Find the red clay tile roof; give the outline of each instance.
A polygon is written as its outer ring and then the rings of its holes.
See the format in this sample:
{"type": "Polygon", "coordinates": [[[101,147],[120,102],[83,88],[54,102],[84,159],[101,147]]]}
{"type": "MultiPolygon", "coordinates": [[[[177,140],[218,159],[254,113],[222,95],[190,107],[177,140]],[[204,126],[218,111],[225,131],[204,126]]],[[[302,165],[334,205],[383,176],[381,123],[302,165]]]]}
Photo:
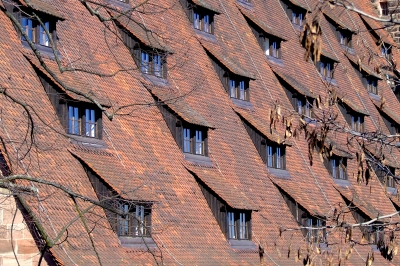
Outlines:
{"type": "Polygon", "coordinates": [[[390,36],[390,34],[388,31],[384,30],[385,26],[384,26],[380,23],[368,17],[364,16],[360,14],[361,19],[373,30],[373,32],[379,36],[383,42],[384,42],[395,47],[397,47],[397,45],[390,36]]]}
{"type": "Polygon", "coordinates": [[[308,97],[315,99],[316,97],[309,89],[305,87],[299,82],[295,79],[288,75],[281,72],[277,70],[273,69],[274,73],[285,81],[294,89],[301,94],[308,97]]]}
{"type": "Polygon", "coordinates": [[[216,5],[212,2],[214,1],[210,1],[214,4],[207,3],[209,2],[206,2],[210,0],[192,0],[194,4],[195,4],[199,6],[207,9],[211,11],[212,11],[217,14],[221,14],[220,10],[218,8],[214,7],[216,5]]]}
{"type": "Polygon", "coordinates": [[[360,107],[353,102],[352,100],[345,96],[339,99],[343,103],[353,111],[367,116],[371,115],[364,109],[365,108],[360,107]]]}
{"type": "Polygon", "coordinates": [[[301,0],[287,0],[294,5],[302,8],[303,9],[308,10],[306,11],[311,12],[310,8],[307,7],[306,4],[302,3],[301,0]]]}
{"type": "Polygon", "coordinates": [[[51,0],[17,0],[20,1],[24,6],[28,6],[27,2],[28,4],[29,2],[29,6],[33,8],[35,10],[40,11],[47,14],[51,15],[62,20],[65,20],[65,18],[63,14],[53,5],[51,0]]]}
{"type": "Polygon", "coordinates": [[[332,20],[343,29],[348,30],[352,32],[355,32],[355,30],[351,27],[346,24],[341,17],[339,17],[331,10],[328,9],[330,8],[325,8],[325,10],[323,12],[324,16],[325,15],[332,20]]]}
{"type": "Polygon", "coordinates": [[[373,100],[372,101],[378,109],[379,110],[386,114],[388,116],[395,122],[399,125],[400,125],[400,116],[398,115],[385,105],[381,108],[381,102],[380,102],[373,100]]]}
{"type": "Polygon", "coordinates": [[[379,74],[374,71],[369,67],[361,62],[361,60],[359,60],[354,56],[347,53],[344,53],[347,58],[354,64],[369,75],[373,76],[381,80],[384,79],[379,74]]]}

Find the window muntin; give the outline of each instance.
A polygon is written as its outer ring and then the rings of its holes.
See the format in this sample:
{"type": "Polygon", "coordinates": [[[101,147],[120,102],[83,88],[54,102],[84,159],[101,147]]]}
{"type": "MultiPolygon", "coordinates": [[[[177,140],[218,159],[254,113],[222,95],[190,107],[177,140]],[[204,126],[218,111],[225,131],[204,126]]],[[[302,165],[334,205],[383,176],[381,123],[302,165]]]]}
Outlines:
{"type": "Polygon", "coordinates": [[[234,211],[232,210],[227,212],[228,234],[228,239],[236,239],[241,240],[246,239],[250,239],[249,229],[250,217],[250,213],[248,213],[240,211],[234,211]]]}
{"type": "Polygon", "coordinates": [[[123,213],[123,215],[117,215],[117,232],[118,236],[139,237],[150,236],[151,218],[150,216],[151,212],[151,208],[146,208],[142,205],[133,205],[129,203],[120,203],[118,207],[119,211],[123,213]]]}
{"type": "Polygon", "coordinates": [[[186,153],[190,153],[192,154],[205,156],[206,152],[205,153],[206,146],[205,148],[206,130],[202,129],[192,126],[187,125],[183,127],[183,152],[186,153]]]}
{"type": "Polygon", "coordinates": [[[237,77],[238,78],[235,78],[229,79],[229,93],[231,98],[235,98],[240,100],[244,100],[248,101],[249,100],[248,83],[248,82],[244,80],[237,77]]]}
{"type": "Polygon", "coordinates": [[[208,13],[206,9],[198,8],[194,8],[193,11],[193,27],[198,30],[208,33],[213,34],[213,13],[209,12],[208,13]]]}
{"type": "Polygon", "coordinates": [[[98,134],[97,130],[98,130],[96,111],[93,109],[84,108],[77,106],[72,105],[68,105],[68,126],[67,131],[69,134],[86,136],[87,137],[98,138],[98,134]]]}
{"type": "Polygon", "coordinates": [[[142,73],[147,74],[153,75],[159,77],[163,77],[163,70],[165,62],[165,55],[161,53],[152,51],[147,51],[141,50],[140,55],[140,69],[142,73]]]}
{"type": "Polygon", "coordinates": [[[381,15],[383,16],[387,16],[389,15],[388,2],[380,2],[381,11],[381,15]]]}
{"type": "MultiPolygon", "coordinates": [[[[42,27],[38,21],[32,19],[25,16],[21,14],[20,18],[20,22],[23,29],[25,33],[28,37],[31,42],[44,46],[50,46],[50,42],[49,37],[46,33],[45,29],[42,27]]],[[[49,33],[50,37],[52,37],[52,28],[54,28],[55,24],[55,23],[49,21],[43,20],[43,23],[45,27],[49,33]]],[[[23,41],[27,41],[26,40],[22,35],[21,38],[23,41]]]]}
{"type": "Polygon", "coordinates": [[[271,142],[267,144],[266,150],[267,154],[267,167],[271,168],[282,169],[286,169],[285,160],[285,146],[283,145],[279,145],[271,142]]]}

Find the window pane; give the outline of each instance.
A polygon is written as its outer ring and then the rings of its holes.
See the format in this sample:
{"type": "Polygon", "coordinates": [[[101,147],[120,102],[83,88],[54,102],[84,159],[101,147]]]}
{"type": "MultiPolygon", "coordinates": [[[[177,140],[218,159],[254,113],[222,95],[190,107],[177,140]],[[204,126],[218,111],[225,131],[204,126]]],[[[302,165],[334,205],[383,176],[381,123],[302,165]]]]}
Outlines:
{"type": "MultiPolygon", "coordinates": [[[[22,22],[21,20],[22,27],[24,30],[24,31],[28,37],[30,41],[34,41],[33,36],[33,24],[32,20],[24,17],[22,17],[22,22]]],[[[23,40],[25,40],[24,37],[23,40]]]]}
{"type": "Polygon", "coordinates": [[[137,223],[135,230],[135,234],[136,236],[140,236],[144,235],[144,228],[143,224],[144,220],[144,206],[137,205],[135,208],[136,209],[135,218],[137,222],[136,225],[137,223]]]}
{"type": "Polygon", "coordinates": [[[325,66],[324,62],[320,62],[320,74],[324,76],[325,76],[325,66]]]}
{"type": "Polygon", "coordinates": [[[230,97],[233,98],[237,98],[236,95],[236,84],[235,80],[230,80],[230,97]]]}
{"type": "Polygon", "coordinates": [[[245,83],[244,81],[240,81],[239,84],[239,99],[244,100],[245,100],[245,83]]]}
{"type": "Polygon", "coordinates": [[[302,99],[297,99],[297,106],[298,112],[299,114],[303,114],[303,104],[302,99]]]}
{"type": "MultiPolygon", "coordinates": [[[[49,38],[48,37],[45,30],[44,30],[42,26],[39,26],[39,41],[40,45],[49,46],[50,46],[49,38]]],[[[49,22],[45,22],[44,25],[47,30],[48,32],[49,30],[49,22]]]]}
{"type": "Polygon", "coordinates": [[[332,175],[335,179],[337,177],[336,174],[336,170],[337,164],[336,166],[336,161],[335,159],[331,159],[332,169],[332,175]]]}
{"type": "Polygon", "coordinates": [[[89,137],[95,137],[96,135],[96,130],[95,111],[91,109],[85,109],[85,127],[86,131],[85,135],[89,137]]]}
{"type": "Polygon", "coordinates": [[[154,71],[154,75],[160,77],[161,77],[162,71],[162,67],[161,56],[159,55],[154,55],[153,57],[154,71]]]}
{"type": "Polygon", "coordinates": [[[271,146],[267,146],[267,166],[269,167],[273,167],[273,147],[271,146]]]}
{"type": "Polygon", "coordinates": [[[78,135],[80,134],[79,115],[78,109],[77,107],[69,106],[68,109],[68,133],[78,135]]]}
{"type": "Polygon", "coordinates": [[[198,13],[194,12],[193,15],[194,13],[194,28],[196,29],[200,29],[200,15],[198,13]]]}
{"type": "Polygon", "coordinates": [[[183,129],[184,133],[184,141],[183,145],[184,143],[183,151],[189,153],[191,152],[191,140],[190,129],[186,128],[183,129]]]}
{"type": "Polygon", "coordinates": [[[239,231],[240,239],[248,239],[248,232],[247,228],[246,217],[245,213],[240,213],[239,227],[239,231]]]}
{"type": "Polygon", "coordinates": [[[276,168],[281,169],[282,167],[282,162],[281,149],[280,147],[276,147],[276,168]]]}
{"type": "Polygon", "coordinates": [[[196,137],[195,142],[196,150],[196,154],[200,154],[200,155],[204,154],[203,149],[203,142],[202,131],[196,130],[196,137]]]}
{"type": "Polygon", "coordinates": [[[228,238],[232,239],[236,239],[236,233],[235,222],[234,213],[232,212],[228,212],[228,238]]]}
{"type": "Polygon", "coordinates": [[[277,47],[278,49],[277,42],[275,41],[273,42],[272,43],[272,55],[273,57],[277,57],[277,47]]]}
{"type": "Polygon", "coordinates": [[[149,54],[145,52],[141,52],[141,71],[144,73],[149,73],[149,54]]]}
{"type": "Polygon", "coordinates": [[[303,15],[304,14],[300,13],[298,15],[298,25],[301,26],[302,26],[303,19],[303,15]]]}
{"type": "Polygon", "coordinates": [[[293,10],[292,15],[292,22],[293,24],[297,24],[297,15],[293,10]]]}
{"type": "Polygon", "coordinates": [[[203,19],[204,27],[204,31],[206,32],[210,32],[209,29],[209,15],[204,15],[203,19]]]}
{"type": "Polygon", "coordinates": [[[264,42],[264,46],[265,54],[267,55],[271,55],[270,52],[270,42],[268,38],[265,38],[264,42]]]}
{"type": "Polygon", "coordinates": [[[332,75],[331,72],[332,74],[331,69],[331,63],[327,63],[326,66],[326,76],[330,78],[332,78],[332,75]]]}

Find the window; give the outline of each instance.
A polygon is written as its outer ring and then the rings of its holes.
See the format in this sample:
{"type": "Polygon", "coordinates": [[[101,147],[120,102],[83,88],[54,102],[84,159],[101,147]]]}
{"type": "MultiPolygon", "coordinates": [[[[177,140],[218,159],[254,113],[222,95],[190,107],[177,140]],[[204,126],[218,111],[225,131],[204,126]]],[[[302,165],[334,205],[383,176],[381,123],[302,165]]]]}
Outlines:
{"type": "Polygon", "coordinates": [[[156,52],[151,52],[141,50],[140,64],[140,68],[142,73],[153,75],[159,77],[163,77],[163,71],[164,57],[165,55],[160,54],[156,52]]]}
{"type": "Polygon", "coordinates": [[[391,60],[392,56],[392,46],[386,43],[382,43],[381,52],[382,57],[387,58],[385,59],[391,60]]]}
{"type": "Polygon", "coordinates": [[[293,24],[300,27],[303,26],[303,19],[304,13],[299,10],[292,10],[292,21],[291,19],[292,24],[293,24]]]}
{"type": "Polygon", "coordinates": [[[189,125],[185,125],[183,128],[183,152],[186,153],[190,153],[192,154],[205,156],[206,154],[206,140],[205,142],[206,136],[206,130],[189,125]]]}
{"type": "Polygon", "coordinates": [[[328,159],[327,157],[324,161],[324,163],[330,174],[333,178],[338,179],[346,180],[348,179],[347,174],[347,158],[342,157],[333,155],[328,159]]]}
{"type": "Polygon", "coordinates": [[[395,188],[396,186],[396,182],[393,177],[393,176],[395,173],[395,168],[387,166],[383,166],[375,164],[373,167],[374,169],[374,171],[381,183],[385,185],[390,188],[395,188]]]}
{"type": "Polygon", "coordinates": [[[372,93],[377,95],[378,93],[378,80],[372,76],[364,76],[365,84],[368,92],[372,93]]]}
{"type": "Polygon", "coordinates": [[[266,147],[267,157],[267,167],[271,168],[282,169],[286,169],[285,160],[285,147],[284,145],[280,145],[270,142],[268,142],[266,147]]]}
{"type": "Polygon", "coordinates": [[[264,51],[267,56],[270,56],[276,58],[281,58],[281,41],[279,38],[275,38],[270,35],[266,35],[266,37],[259,36],[261,37],[259,38],[264,38],[264,51]]]}
{"type": "Polygon", "coordinates": [[[68,122],[67,131],[69,134],[78,135],[95,138],[99,138],[99,134],[98,131],[101,130],[98,125],[99,115],[95,109],[87,108],[81,106],[75,105],[68,105],[68,122]]]}
{"type": "MultiPolygon", "coordinates": [[[[15,13],[19,17],[19,21],[23,29],[30,41],[36,44],[49,47],[50,43],[49,37],[54,39],[55,35],[55,26],[56,24],[54,19],[51,19],[46,16],[40,16],[43,23],[43,27],[39,22],[40,21],[35,20],[31,17],[26,16],[25,13],[19,12],[15,13]],[[48,31],[49,35],[47,35],[46,30],[48,31]]],[[[24,42],[26,40],[23,35],[21,38],[24,42]]]]}
{"type": "Polygon", "coordinates": [[[364,131],[364,116],[359,114],[352,114],[351,117],[351,129],[355,131],[363,133],[364,131]]]}
{"type": "Polygon", "coordinates": [[[322,76],[326,78],[333,79],[334,66],[334,62],[325,57],[321,56],[321,59],[319,63],[319,71],[322,76]]]}
{"type": "Polygon", "coordinates": [[[209,11],[206,9],[196,7],[194,8],[193,9],[193,27],[198,30],[208,33],[212,34],[214,33],[213,26],[213,13],[209,11]]]}
{"type": "Polygon", "coordinates": [[[150,236],[150,232],[151,220],[150,218],[151,210],[150,208],[146,208],[142,205],[135,205],[124,202],[120,202],[119,205],[119,211],[123,213],[123,215],[118,215],[117,220],[118,236],[139,237],[150,236]]]}
{"type": "Polygon", "coordinates": [[[322,220],[315,217],[309,216],[306,219],[306,226],[308,227],[306,231],[305,229],[307,240],[310,243],[321,243],[325,242],[326,230],[325,228],[321,228],[325,226],[325,221],[322,220]]]}
{"type": "Polygon", "coordinates": [[[245,239],[249,239],[249,229],[250,213],[243,212],[239,211],[234,211],[232,210],[227,212],[228,239],[239,239],[237,240],[245,239]]]}
{"type": "Polygon", "coordinates": [[[235,79],[230,79],[229,82],[229,93],[231,98],[235,98],[237,99],[249,101],[248,82],[238,77],[235,79]]]}
{"type": "Polygon", "coordinates": [[[352,48],[352,34],[354,33],[350,32],[352,31],[339,29],[337,30],[338,32],[339,40],[341,45],[346,47],[348,48],[352,48]]]}
{"type": "Polygon", "coordinates": [[[383,16],[387,16],[389,15],[388,2],[380,2],[381,11],[381,15],[383,16]]]}
{"type": "MultiPolygon", "coordinates": [[[[377,245],[379,242],[384,240],[384,227],[382,223],[383,222],[376,221],[371,225],[361,226],[360,229],[363,235],[363,237],[369,244],[373,244],[377,245]]],[[[353,205],[354,206],[352,206],[351,202],[349,206],[353,209],[351,211],[357,223],[364,223],[371,220],[371,218],[366,215],[353,205]]],[[[348,202],[347,199],[346,202],[348,202]]]]}
{"type": "Polygon", "coordinates": [[[298,113],[307,117],[312,117],[312,107],[308,99],[305,98],[307,97],[299,97],[295,99],[295,100],[297,104],[297,111],[298,113]]]}

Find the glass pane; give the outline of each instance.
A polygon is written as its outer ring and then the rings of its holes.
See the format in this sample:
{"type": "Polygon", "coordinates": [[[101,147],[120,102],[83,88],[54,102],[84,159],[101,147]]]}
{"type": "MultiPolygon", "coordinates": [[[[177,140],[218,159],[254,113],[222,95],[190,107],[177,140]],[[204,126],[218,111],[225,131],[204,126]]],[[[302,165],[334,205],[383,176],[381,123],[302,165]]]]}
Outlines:
{"type": "Polygon", "coordinates": [[[268,38],[265,38],[264,42],[264,46],[265,54],[267,55],[271,55],[270,52],[270,42],[268,38]]]}
{"type": "Polygon", "coordinates": [[[277,42],[275,41],[273,42],[272,43],[272,55],[273,57],[277,57],[277,51],[278,53],[277,48],[277,42]]]}
{"type": "Polygon", "coordinates": [[[269,146],[267,146],[267,166],[269,167],[273,167],[273,147],[269,146]]]}
{"type": "Polygon", "coordinates": [[[232,239],[236,239],[235,225],[235,221],[234,214],[233,212],[228,212],[228,238],[232,239]]]}
{"type": "Polygon", "coordinates": [[[200,15],[198,13],[194,12],[193,15],[194,13],[194,19],[193,21],[195,30],[196,29],[200,29],[200,15]]]}
{"type": "Polygon", "coordinates": [[[240,239],[246,239],[248,238],[248,234],[246,220],[245,213],[240,213],[239,227],[239,231],[240,239]]]}
{"type": "Polygon", "coordinates": [[[239,99],[244,100],[245,100],[245,85],[244,81],[240,81],[239,84],[239,99]]]}
{"type": "Polygon", "coordinates": [[[154,75],[160,77],[162,73],[162,69],[161,56],[159,55],[155,55],[153,56],[154,70],[154,75]]]}
{"type": "Polygon", "coordinates": [[[209,32],[209,15],[204,15],[203,19],[204,25],[204,30],[205,32],[209,32]]]}
{"type": "Polygon", "coordinates": [[[298,112],[299,114],[303,114],[303,104],[302,99],[297,99],[297,106],[298,112]]]}
{"type": "Polygon", "coordinates": [[[236,98],[236,84],[235,80],[230,80],[230,97],[232,98],[236,98]]]}
{"type": "Polygon", "coordinates": [[[282,148],[278,147],[276,149],[276,168],[281,169],[282,167],[282,162],[281,149],[282,148]]]}
{"type": "Polygon", "coordinates": [[[68,133],[78,135],[80,134],[79,117],[78,107],[69,106],[68,109],[68,133]]]}
{"type": "Polygon", "coordinates": [[[202,131],[196,130],[196,137],[195,142],[196,150],[196,154],[198,154],[202,155],[203,153],[203,142],[202,131]]]}
{"type": "Polygon", "coordinates": [[[184,144],[183,151],[189,153],[191,152],[191,142],[190,129],[186,128],[183,129],[184,133],[184,144]]]}
{"type": "MultiPolygon", "coordinates": [[[[42,26],[39,26],[39,41],[40,45],[49,46],[50,46],[50,44],[48,36],[42,26]]],[[[48,32],[49,30],[49,22],[45,22],[44,25],[47,30],[48,32]]]]}
{"type": "Polygon", "coordinates": [[[292,15],[292,22],[293,24],[297,24],[297,20],[296,22],[297,18],[297,15],[293,10],[292,15]]]}
{"type": "Polygon", "coordinates": [[[142,73],[149,73],[149,54],[144,52],[141,52],[141,69],[142,73]]]}
{"type": "Polygon", "coordinates": [[[298,18],[298,25],[301,26],[302,26],[303,18],[303,14],[301,13],[299,13],[298,18]]]}
{"type": "Polygon", "coordinates": [[[325,76],[325,66],[324,62],[320,62],[320,74],[324,76],[325,76]]]}
{"type": "MultiPolygon", "coordinates": [[[[32,20],[27,18],[23,17],[21,23],[24,30],[24,31],[28,37],[30,41],[34,41],[33,36],[33,24],[32,20]]],[[[24,41],[24,38],[23,39],[24,41]]]]}
{"type": "Polygon", "coordinates": [[[336,164],[336,160],[335,159],[331,159],[332,169],[332,175],[335,179],[336,177],[336,169],[337,165],[336,164]]]}
{"type": "Polygon", "coordinates": [[[95,111],[91,109],[85,109],[85,128],[86,130],[85,135],[89,137],[94,137],[96,136],[95,132],[96,126],[95,115],[95,111]]]}

